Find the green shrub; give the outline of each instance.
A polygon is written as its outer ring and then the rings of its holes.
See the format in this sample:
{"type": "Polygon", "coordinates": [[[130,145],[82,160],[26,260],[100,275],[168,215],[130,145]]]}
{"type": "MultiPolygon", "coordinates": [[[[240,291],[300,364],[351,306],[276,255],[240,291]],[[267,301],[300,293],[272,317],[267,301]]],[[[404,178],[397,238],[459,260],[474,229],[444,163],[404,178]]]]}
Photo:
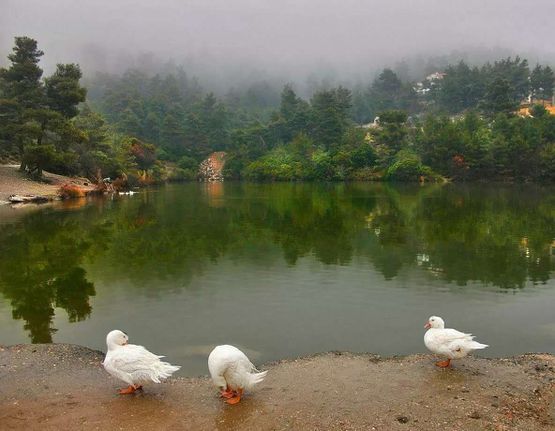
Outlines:
{"type": "Polygon", "coordinates": [[[421,180],[437,181],[440,177],[430,168],[422,164],[419,156],[409,150],[401,150],[396,154],[394,163],[387,168],[384,178],[390,181],[410,182],[423,181],[421,180]]]}
{"type": "Polygon", "coordinates": [[[379,171],[372,167],[366,167],[358,169],[352,171],[347,179],[354,181],[379,181],[383,180],[384,175],[383,171],[379,171]]]}
{"type": "Polygon", "coordinates": [[[193,158],[189,156],[184,156],[179,159],[179,160],[177,164],[180,169],[186,170],[197,171],[199,166],[199,163],[193,158]]]}
{"type": "Polygon", "coordinates": [[[241,179],[241,174],[245,168],[246,161],[238,155],[233,154],[229,154],[226,157],[226,162],[223,169],[222,173],[225,179],[241,179]]]}
{"type": "Polygon", "coordinates": [[[323,180],[330,180],[334,179],[335,175],[335,171],[330,154],[327,152],[319,149],[314,152],[311,157],[311,169],[310,176],[312,179],[323,180]]]}
{"type": "Polygon", "coordinates": [[[171,181],[193,181],[197,179],[197,172],[190,169],[184,169],[177,167],[171,170],[168,176],[168,180],[171,181]]]}
{"type": "Polygon", "coordinates": [[[366,167],[373,166],[376,162],[377,157],[374,148],[368,143],[364,142],[356,148],[351,152],[351,160],[352,166],[356,169],[366,167]]]}
{"type": "Polygon", "coordinates": [[[302,179],[303,175],[303,167],[301,162],[295,159],[296,158],[283,147],[278,147],[263,157],[249,164],[244,171],[244,177],[253,180],[264,180],[287,181],[302,179]]]}

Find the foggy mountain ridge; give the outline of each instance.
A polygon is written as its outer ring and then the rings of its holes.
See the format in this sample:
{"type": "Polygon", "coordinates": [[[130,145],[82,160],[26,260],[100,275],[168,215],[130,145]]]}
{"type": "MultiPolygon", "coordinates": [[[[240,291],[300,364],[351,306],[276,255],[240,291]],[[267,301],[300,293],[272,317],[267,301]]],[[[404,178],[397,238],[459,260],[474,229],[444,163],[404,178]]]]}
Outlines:
{"type": "Polygon", "coordinates": [[[46,54],[40,63],[47,75],[53,71],[56,63],[76,62],[80,64],[86,78],[93,79],[97,72],[119,74],[132,68],[153,75],[182,66],[189,77],[196,76],[202,86],[222,95],[234,87],[242,88],[255,81],[267,81],[279,86],[292,81],[302,94],[309,94],[314,86],[367,84],[383,67],[391,67],[403,80],[419,80],[432,71],[463,59],[472,64],[480,64],[511,55],[528,58],[530,62],[555,63],[555,51],[551,42],[551,17],[555,16],[555,2],[548,0],[519,1],[511,0],[423,1],[324,0],[279,1],[257,0],[188,0],[144,1],[120,0],[116,2],[105,0],[88,1],[50,0],[48,10],[39,0],[3,0],[0,4],[0,65],[6,66],[14,36],[26,35],[35,38],[46,54]]]}

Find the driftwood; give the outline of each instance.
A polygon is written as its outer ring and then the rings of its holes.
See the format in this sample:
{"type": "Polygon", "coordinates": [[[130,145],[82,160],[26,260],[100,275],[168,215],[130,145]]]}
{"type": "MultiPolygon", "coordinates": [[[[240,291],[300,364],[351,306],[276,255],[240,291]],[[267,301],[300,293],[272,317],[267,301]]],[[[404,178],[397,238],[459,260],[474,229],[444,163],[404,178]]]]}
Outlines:
{"type": "Polygon", "coordinates": [[[50,198],[45,196],[31,195],[10,195],[7,200],[11,203],[43,203],[47,202],[51,200],[50,198]]]}

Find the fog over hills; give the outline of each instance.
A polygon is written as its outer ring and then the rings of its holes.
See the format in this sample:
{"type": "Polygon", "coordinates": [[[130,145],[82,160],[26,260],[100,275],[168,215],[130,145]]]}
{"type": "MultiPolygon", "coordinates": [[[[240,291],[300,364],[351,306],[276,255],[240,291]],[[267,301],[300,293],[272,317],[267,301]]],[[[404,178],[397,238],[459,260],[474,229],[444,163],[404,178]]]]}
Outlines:
{"type": "Polygon", "coordinates": [[[414,79],[434,65],[433,57],[440,63],[462,57],[477,62],[518,54],[526,56],[531,61],[553,62],[554,58],[552,19],[555,15],[555,2],[551,0],[419,0],[366,0],[167,0],[163,1],[111,0],[80,1],[64,0],[1,0],[0,5],[0,64],[5,64],[15,35],[27,35],[36,39],[47,54],[41,63],[48,74],[58,62],[78,62],[89,77],[96,72],[117,72],[136,67],[152,72],[161,70],[161,65],[170,61],[214,86],[226,87],[249,80],[288,80],[300,82],[325,79],[336,82],[366,80],[380,68],[390,64],[414,79]]]}

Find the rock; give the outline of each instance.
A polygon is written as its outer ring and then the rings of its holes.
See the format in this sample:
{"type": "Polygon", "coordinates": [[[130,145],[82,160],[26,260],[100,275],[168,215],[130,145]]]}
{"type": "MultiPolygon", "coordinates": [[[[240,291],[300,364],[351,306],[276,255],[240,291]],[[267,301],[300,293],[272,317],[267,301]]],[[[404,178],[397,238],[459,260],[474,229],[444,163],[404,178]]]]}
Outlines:
{"type": "Polygon", "coordinates": [[[397,421],[404,424],[409,422],[409,418],[407,416],[399,415],[396,418],[397,421]]]}
{"type": "Polygon", "coordinates": [[[225,160],[226,152],[215,152],[210,155],[207,159],[200,163],[199,168],[198,175],[199,181],[212,182],[220,182],[224,180],[222,172],[223,168],[225,164],[225,160]]]}
{"type": "Polygon", "coordinates": [[[481,417],[480,413],[476,411],[474,411],[468,416],[471,418],[476,419],[480,419],[481,417]]]}

